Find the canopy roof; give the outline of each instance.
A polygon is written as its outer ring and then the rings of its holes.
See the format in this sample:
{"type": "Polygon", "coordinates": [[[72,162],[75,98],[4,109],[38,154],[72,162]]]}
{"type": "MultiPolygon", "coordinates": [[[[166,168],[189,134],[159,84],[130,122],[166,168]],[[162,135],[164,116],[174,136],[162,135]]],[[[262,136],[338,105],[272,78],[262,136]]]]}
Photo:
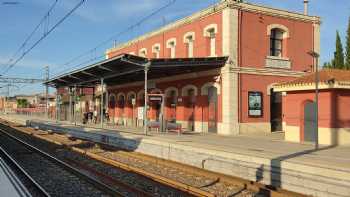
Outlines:
{"type": "Polygon", "coordinates": [[[181,74],[196,72],[218,68],[224,66],[228,58],[229,57],[217,57],[195,58],[165,58],[149,59],[138,56],[127,54],[122,54],[115,57],[108,59],[99,62],[65,74],[60,75],[49,80],[43,83],[53,87],[78,86],[93,86],[100,83],[101,78],[103,78],[105,83],[109,85],[125,84],[126,83],[144,80],[144,72],[146,65],[148,68],[148,78],[152,79],[181,74]]]}

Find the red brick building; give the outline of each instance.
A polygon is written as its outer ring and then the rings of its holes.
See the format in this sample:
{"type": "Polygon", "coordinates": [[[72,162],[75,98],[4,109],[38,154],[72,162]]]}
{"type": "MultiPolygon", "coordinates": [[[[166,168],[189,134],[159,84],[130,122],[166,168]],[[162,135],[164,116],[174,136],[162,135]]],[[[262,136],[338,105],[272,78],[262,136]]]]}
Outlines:
{"type": "MultiPolygon", "coordinates": [[[[176,107],[172,107],[169,101],[166,105],[166,119],[176,116],[176,121],[182,123],[183,127],[206,132],[210,126],[209,121],[217,121],[217,131],[222,134],[235,134],[239,132],[271,131],[271,119],[275,119],[277,126],[281,123],[281,112],[276,112],[272,118],[271,107],[278,106],[274,109],[279,110],[278,104],[271,102],[270,89],[272,84],[300,76],[313,65],[313,59],[306,52],[311,51],[319,51],[319,18],[245,3],[238,3],[234,1],[225,1],[147,34],[107,51],[107,59],[122,53],[134,54],[151,58],[175,58],[218,56],[229,56],[229,62],[222,69],[181,76],[175,76],[154,80],[157,91],[165,93],[171,101],[171,95],[177,97],[176,107]],[[262,96],[262,105],[261,114],[249,115],[248,96],[249,92],[260,92],[262,96]],[[208,92],[216,95],[212,104],[208,96],[208,92]],[[191,95],[193,96],[195,101],[194,107],[189,102],[191,95]]],[[[118,99],[122,97],[127,101],[133,94],[142,104],[142,83],[136,82],[114,87],[109,87],[110,95],[118,99]]],[[[122,117],[127,119],[132,116],[130,103],[126,102],[127,105],[111,107],[111,111],[115,111],[115,118],[122,117]]],[[[151,118],[155,119],[155,114],[151,112],[151,118]]]]}
{"type": "MultiPolygon", "coordinates": [[[[200,132],[212,132],[227,135],[249,132],[268,132],[282,130],[282,115],[281,92],[272,92],[272,86],[277,83],[303,76],[306,71],[311,71],[314,59],[306,53],[310,51],[320,52],[320,18],[313,16],[230,0],[227,0],[172,23],[106,51],[106,59],[112,59],[121,54],[131,54],[152,59],[168,59],[214,57],[228,57],[226,64],[219,68],[183,74],[173,74],[170,66],[166,76],[161,76],[155,79],[151,79],[149,93],[160,93],[165,95],[164,116],[166,120],[179,122],[184,129],[200,132]]],[[[144,82],[138,80],[117,85],[107,84],[105,88],[105,100],[108,100],[108,112],[114,123],[121,125],[132,125],[142,126],[140,113],[144,104],[144,82]]],[[[157,120],[161,107],[158,102],[149,102],[148,117],[152,120],[157,120]]],[[[96,87],[96,95],[101,94],[96,87]]]]}

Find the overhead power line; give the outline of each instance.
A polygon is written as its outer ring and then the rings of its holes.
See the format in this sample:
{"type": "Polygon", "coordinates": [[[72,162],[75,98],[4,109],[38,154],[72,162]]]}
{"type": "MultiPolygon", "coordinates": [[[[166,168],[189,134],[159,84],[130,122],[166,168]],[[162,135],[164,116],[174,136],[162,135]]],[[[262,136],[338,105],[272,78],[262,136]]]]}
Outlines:
{"type": "MultiPolygon", "coordinates": [[[[99,48],[103,46],[109,42],[114,40],[120,36],[130,31],[139,26],[143,23],[148,20],[155,15],[161,11],[167,8],[176,2],[178,0],[170,0],[167,4],[159,8],[148,15],[147,15],[135,23],[123,30],[103,41],[98,44],[94,47],[86,51],[71,59],[58,68],[63,68],[67,66],[76,61],[82,57],[86,56],[89,54],[90,54],[95,51],[99,48]]],[[[77,64],[72,67],[64,69],[54,74],[56,74],[61,73],[67,70],[78,67],[79,66],[83,64],[81,63],[77,64]]],[[[95,60],[97,58],[93,58],[91,59],[83,62],[87,62],[95,60]]],[[[98,57],[103,57],[104,55],[100,56],[98,57]]]]}
{"type": "Polygon", "coordinates": [[[5,74],[19,62],[19,61],[23,59],[26,54],[27,54],[34,48],[44,39],[55,29],[64,21],[76,10],[86,1],[84,0],[82,0],[74,7],[62,18],[52,27],[46,31],[44,32],[43,36],[42,36],[28,49],[24,51],[20,57],[19,57],[12,63],[7,67],[3,73],[4,74],[5,74]]]}
{"type": "Polygon", "coordinates": [[[11,83],[9,84],[16,83],[40,83],[46,81],[43,79],[36,79],[20,78],[13,78],[7,77],[9,78],[4,77],[0,77],[0,83],[11,83]]]}
{"type": "Polygon", "coordinates": [[[44,22],[49,20],[50,15],[52,11],[57,4],[58,0],[55,0],[55,1],[51,6],[49,10],[48,10],[44,16],[40,21],[38,24],[29,35],[14,54],[9,60],[7,63],[7,64],[11,64],[13,60],[21,50],[22,52],[23,50],[26,46],[29,41],[37,31],[43,24],[44,22]]]}

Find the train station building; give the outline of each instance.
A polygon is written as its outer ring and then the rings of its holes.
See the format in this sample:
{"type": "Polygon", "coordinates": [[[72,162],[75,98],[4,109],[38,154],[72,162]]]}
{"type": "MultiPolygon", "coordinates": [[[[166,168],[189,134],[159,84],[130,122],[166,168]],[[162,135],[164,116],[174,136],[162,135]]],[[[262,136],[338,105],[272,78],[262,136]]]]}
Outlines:
{"type": "Polygon", "coordinates": [[[311,51],[320,53],[320,18],[299,13],[287,11],[231,0],[226,0],[212,6],[115,47],[107,50],[105,60],[51,79],[46,83],[56,88],[60,98],[59,109],[61,120],[81,120],[84,113],[96,111],[101,115],[108,112],[109,117],[108,124],[117,127],[143,128],[146,118],[150,125],[157,125],[157,122],[165,122],[166,129],[181,127],[185,131],[216,133],[222,135],[236,135],[242,133],[285,131],[287,125],[283,118],[283,92],[274,90],[274,85],[283,82],[293,80],[313,71],[316,60],[307,53],[311,51]]]}

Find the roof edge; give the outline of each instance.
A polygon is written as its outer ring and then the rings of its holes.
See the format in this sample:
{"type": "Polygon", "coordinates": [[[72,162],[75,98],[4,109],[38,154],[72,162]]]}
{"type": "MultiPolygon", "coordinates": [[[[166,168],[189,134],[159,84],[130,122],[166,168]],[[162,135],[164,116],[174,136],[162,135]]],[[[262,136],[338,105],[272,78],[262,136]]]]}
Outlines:
{"type": "Polygon", "coordinates": [[[182,18],[164,26],[150,32],[144,34],[135,38],[120,44],[115,47],[106,50],[106,54],[116,51],[129,46],[139,41],[144,40],[151,37],[164,32],[175,28],[179,26],[184,25],[193,21],[221,11],[226,8],[230,7],[231,8],[241,9],[241,10],[267,14],[267,15],[278,16],[298,20],[304,21],[308,22],[321,23],[320,17],[314,16],[305,15],[301,13],[284,10],[265,6],[248,3],[238,2],[234,0],[226,0],[217,3],[209,7],[202,10],[196,12],[186,17],[182,18]]]}

